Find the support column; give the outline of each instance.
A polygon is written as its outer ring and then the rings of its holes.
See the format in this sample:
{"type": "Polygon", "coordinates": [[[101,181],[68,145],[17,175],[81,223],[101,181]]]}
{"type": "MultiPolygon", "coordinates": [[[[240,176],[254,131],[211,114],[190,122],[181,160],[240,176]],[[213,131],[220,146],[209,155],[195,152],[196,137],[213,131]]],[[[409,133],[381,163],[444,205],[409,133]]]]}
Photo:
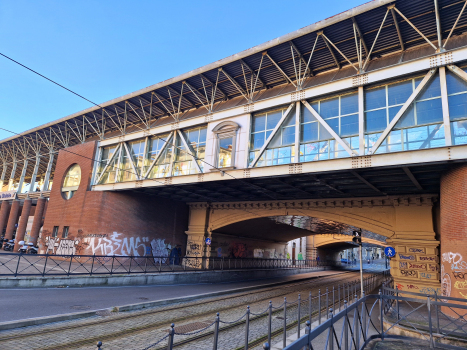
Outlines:
{"type": "MultiPolygon", "coordinates": [[[[467,231],[466,218],[467,196],[467,165],[460,165],[447,171],[441,176],[440,191],[440,229],[441,251],[441,292],[443,296],[467,299],[467,231]]],[[[442,311],[453,316],[453,311],[447,309],[442,311]]]]}
{"type": "Polygon", "coordinates": [[[365,129],[364,108],[364,91],[363,86],[359,86],[358,89],[358,107],[359,115],[358,113],[359,123],[359,155],[364,157],[365,153],[365,148],[364,133],[365,129]]]}
{"type": "Polygon", "coordinates": [[[13,160],[13,165],[10,176],[8,188],[9,191],[12,190],[17,166],[17,161],[15,160],[13,160]]]}
{"type": "Polygon", "coordinates": [[[29,216],[31,209],[32,204],[32,200],[28,197],[24,201],[21,213],[21,216],[19,221],[17,230],[15,240],[14,252],[17,252],[19,248],[20,247],[19,242],[24,240],[26,229],[28,222],[29,216]]]}
{"type": "Polygon", "coordinates": [[[1,205],[0,212],[0,236],[2,235],[3,231],[3,230],[6,226],[7,223],[10,210],[10,205],[9,201],[5,200],[3,200],[1,205]]]}
{"type": "Polygon", "coordinates": [[[439,254],[439,241],[435,239],[434,225],[433,220],[433,206],[431,202],[418,201],[418,203],[410,203],[400,199],[394,201],[394,233],[391,237],[387,239],[387,244],[394,247],[397,255],[391,259],[391,275],[393,276],[395,285],[399,290],[413,292],[428,294],[440,293],[439,254]]]}
{"type": "Polygon", "coordinates": [[[37,201],[34,216],[30,237],[30,242],[37,246],[37,242],[40,230],[42,226],[44,213],[46,203],[47,199],[41,196],[37,201]]]}
{"type": "Polygon", "coordinates": [[[30,193],[35,191],[35,183],[37,178],[37,174],[39,169],[40,163],[40,155],[38,154],[36,154],[36,160],[33,172],[31,178],[30,188],[29,191],[30,193]]]}
{"type": "Polygon", "coordinates": [[[6,174],[7,169],[7,165],[5,162],[2,167],[2,173],[0,177],[0,192],[2,191],[3,187],[6,174]]]}
{"type": "Polygon", "coordinates": [[[17,191],[17,193],[21,193],[22,192],[22,188],[26,174],[27,171],[28,161],[29,160],[25,159],[23,165],[22,171],[21,174],[17,191]]]}
{"type": "Polygon", "coordinates": [[[51,172],[53,164],[54,157],[54,153],[50,152],[49,156],[49,160],[45,176],[42,191],[47,191],[49,186],[51,172]]]}
{"type": "Polygon", "coordinates": [[[20,207],[20,201],[18,200],[13,200],[10,211],[5,235],[5,239],[12,240],[16,222],[16,220],[17,220],[20,207]]]}
{"type": "MultiPolygon", "coordinates": [[[[190,210],[188,231],[186,231],[187,237],[186,257],[197,257],[202,258],[210,257],[210,247],[205,246],[205,240],[207,237],[211,237],[212,233],[209,229],[209,224],[211,208],[208,203],[199,203],[190,206],[190,210]]],[[[191,267],[202,268],[203,259],[198,261],[191,259],[184,262],[191,267]]]]}

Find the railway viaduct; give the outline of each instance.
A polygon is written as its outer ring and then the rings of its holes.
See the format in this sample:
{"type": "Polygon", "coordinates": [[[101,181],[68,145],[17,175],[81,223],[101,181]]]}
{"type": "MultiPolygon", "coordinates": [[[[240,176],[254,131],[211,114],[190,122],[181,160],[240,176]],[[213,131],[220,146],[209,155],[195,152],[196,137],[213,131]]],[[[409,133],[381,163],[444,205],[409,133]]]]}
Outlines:
{"type": "Polygon", "coordinates": [[[120,255],[165,254],[178,245],[187,256],[254,256],[267,253],[269,257],[284,257],[284,243],[298,237],[312,237],[322,242],[317,248],[342,249],[348,240],[340,236],[340,246],[325,237],[361,227],[367,240],[378,235],[398,253],[391,261],[391,271],[399,288],[460,297],[464,283],[454,283],[467,272],[466,214],[467,200],[467,47],[465,1],[443,0],[374,0],[350,10],[203,67],[0,141],[1,183],[0,228],[7,238],[37,240],[41,252],[52,254],[87,254],[120,255]],[[203,243],[209,236],[213,239],[210,248],[203,243]]]}

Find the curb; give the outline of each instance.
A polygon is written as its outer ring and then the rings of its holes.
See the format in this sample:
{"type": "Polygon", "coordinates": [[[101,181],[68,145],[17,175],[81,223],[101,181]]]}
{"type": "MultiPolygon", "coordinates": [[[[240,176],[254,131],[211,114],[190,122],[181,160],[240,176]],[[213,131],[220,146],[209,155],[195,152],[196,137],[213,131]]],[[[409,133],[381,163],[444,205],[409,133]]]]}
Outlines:
{"type": "MultiPolygon", "coordinates": [[[[101,311],[110,311],[125,312],[166,305],[181,302],[186,302],[198,299],[210,297],[220,296],[233,293],[245,292],[261,288],[273,287],[297,282],[305,280],[310,280],[325,276],[319,274],[315,276],[299,278],[292,281],[288,281],[238,288],[221,291],[200,294],[182,297],[158,300],[156,301],[131,304],[110,308],[98,309],[90,311],[64,314],[18,320],[0,323],[0,331],[24,327],[51,323],[90,317],[96,316],[96,312],[101,311]]],[[[352,271],[343,271],[328,276],[344,274],[352,271]]]]}

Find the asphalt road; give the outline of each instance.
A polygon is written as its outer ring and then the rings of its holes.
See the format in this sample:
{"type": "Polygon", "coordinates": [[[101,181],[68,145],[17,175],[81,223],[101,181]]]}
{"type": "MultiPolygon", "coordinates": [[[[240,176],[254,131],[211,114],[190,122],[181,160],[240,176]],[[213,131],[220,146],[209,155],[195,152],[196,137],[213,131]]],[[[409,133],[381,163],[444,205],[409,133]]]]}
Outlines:
{"type": "Polygon", "coordinates": [[[0,299],[2,303],[0,310],[0,322],[4,322],[39,317],[94,310],[150,301],[154,301],[226,290],[252,286],[259,286],[279,282],[289,281],[332,273],[340,273],[343,271],[318,271],[305,274],[259,280],[255,280],[214,284],[167,285],[161,286],[155,285],[141,286],[102,287],[50,288],[10,289],[0,289],[0,299]]]}

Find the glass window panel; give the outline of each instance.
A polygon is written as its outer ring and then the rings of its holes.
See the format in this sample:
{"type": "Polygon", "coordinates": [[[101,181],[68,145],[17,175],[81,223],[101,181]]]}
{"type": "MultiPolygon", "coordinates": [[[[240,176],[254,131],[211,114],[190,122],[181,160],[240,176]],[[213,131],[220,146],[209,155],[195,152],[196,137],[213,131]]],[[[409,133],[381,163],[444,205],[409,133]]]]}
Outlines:
{"type": "Polygon", "coordinates": [[[342,96],[341,99],[341,113],[339,114],[344,115],[354,113],[358,113],[358,94],[352,94],[350,95],[342,96]]]}
{"type": "Polygon", "coordinates": [[[199,143],[204,143],[206,142],[207,128],[203,128],[199,130],[199,143]]]}
{"type": "Polygon", "coordinates": [[[282,145],[281,130],[278,130],[278,131],[271,141],[268,146],[268,148],[272,148],[279,147],[282,145]]]}
{"type": "Polygon", "coordinates": [[[450,119],[452,120],[467,119],[467,94],[458,94],[460,95],[456,95],[450,96],[448,98],[449,109],[450,119]]]}
{"type": "Polygon", "coordinates": [[[253,119],[253,132],[263,131],[265,130],[266,120],[266,115],[263,115],[259,116],[255,116],[253,119]]]}
{"type": "Polygon", "coordinates": [[[252,139],[253,149],[261,149],[265,142],[265,134],[263,133],[257,133],[259,134],[254,134],[252,135],[252,139]]]}
{"type": "Polygon", "coordinates": [[[190,130],[185,133],[184,133],[186,137],[187,143],[193,143],[197,144],[199,141],[199,136],[200,130],[198,129],[194,129],[196,130],[190,130]]]}
{"type": "Polygon", "coordinates": [[[233,139],[234,138],[231,137],[227,138],[223,138],[219,140],[219,153],[218,166],[221,167],[230,167],[231,165],[232,150],[233,144],[233,139]]]}
{"type": "Polygon", "coordinates": [[[448,94],[450,94],[462,92],[466,92],[467,90],[467,82],[465,82],[465,81],[446,69],[446,76],[447,88],[448,94]]]}
{"type": "Polygon", "coordinates": [[[338,116],[339,114],[339,98],[336,98],[327,100],[320,102],[320,113],[319,113],[323,119],[326,119],[338,116]]]}
{"type": "Polygon", "coordinates": [[[291,126],[293,127],[288,127],[283,129],[282,132],[282,145],[287,145],[296,143],[295,142],[295,127],[291,126]]]}
{"type": "MultiPolygon", "coordinates": [[[[396,130],[390,132],[385,142],[384,148],[386,148],[385,152],[398,152],[403,150],[402,147],[402,131],[400,130],[396,130]]],[[[382,145],[380,148],[383,147],[382,145]]]]}
{"type": "MultiPolygon", "coordinates": [[[[415,117],[414,108],[412,104],[404,114],[399,120],[395,126],[395,128],[404,128],[412,126],[416,125],[415,124],[415,117]]],[[[389,108],[388,113],[389,111],[389,118],[391,122],[393,119],[402,107],[403,106],[399,106],[395,107],[389,108]]]]}
{"type": "Polygon", "coordinates": [[[452,122],[452,135],[454,145],[467,144],[467,120],[452,122]]]}
{"type": "Polygon", "coordinates": [[[277,112],[272,112],[267,114],[267,119],[266,128],[267,130],[274,129],[277,124],[282,117],[282,111],[275,111],[277,112]]]}
{"type": "Polygon", "coordinates": [[[425,87],[422,91],[420,95],[418,96],[417,101],[429,98],[441,96],[440,83],[440,79],[438,73],[425,87]]]}
{"type": "Polygon", "coordinates": [[[329,132],[328,132],[324,126],[320,124],[319,127],[319,140],[324,140],[331,139],[333,138],[329,132]]]}
{"type": "Polygon", "coordinates": [[[376,89],[366,90],[365,93],[365,110],[370,110],[378,108],[385,107],[386,105],[386,89],[384,86],[376,89]]]}
{"type": "Polygon", "coordinates": [[[304,106],[302,108],[302,123],[311,122],[316,121],[316,119],[308,109],[304,106]]]}
{"type": "Polygon", "coordinates": [[[319,108],[319,102],[313,102],[312,104],[311,102],[311,106],[316,112],[320,113],[319,108]]]}
{"type": "Polygon", "coordinates": [[[290,126],[295,125],[295,116],[296,118],[295,112],[293,109],[289,114],[289,115],[285,120],[282,126],[290,126]]]}
{"type": "Polygon", "coordinates": [[[319,125],[316,121],[315,123],[311,123],[305,124],[301,126],[301,142],[305,142],[316,141],[318,140],[318,125],[319,125]]]}
{"type": "Polygon", "coordinates": [[[358,126],[358,114],[354,114],[356,115],[344,116],[346,117],[341,117],[341,129],[340,136],[347,136],[354,135],[359,133],[358,126]]]}
{"type": "Polygon", "coordinates": [[[408,80],[400,83],[394,84],[388,86],[388,105],[391,106],[391,105],[404,104],[409,98],[413,91],[412,80],[408,80]]]}
{"type": "Polygon", "coordinates": [[[384,130],[387,126],[387,124],[386,109],[380,109],[382,110],[378,110],[370,112],[366,112],[365,115],[365,124],[366,132],[371,132],[380,131],[384,130]]]}
{"type": "Polygon", "coordinates": [[[435,99],[416,103],[417,123],[418,125],[431,123],[443,121],[442,108],[441,99],[435,99]]]}
{"type": "Polygon", "coordinates": [[[326,120],[327,124],[338,134],[339,134],[339,118],[332,118],[334,119],[330,119],[326,120]]]}

